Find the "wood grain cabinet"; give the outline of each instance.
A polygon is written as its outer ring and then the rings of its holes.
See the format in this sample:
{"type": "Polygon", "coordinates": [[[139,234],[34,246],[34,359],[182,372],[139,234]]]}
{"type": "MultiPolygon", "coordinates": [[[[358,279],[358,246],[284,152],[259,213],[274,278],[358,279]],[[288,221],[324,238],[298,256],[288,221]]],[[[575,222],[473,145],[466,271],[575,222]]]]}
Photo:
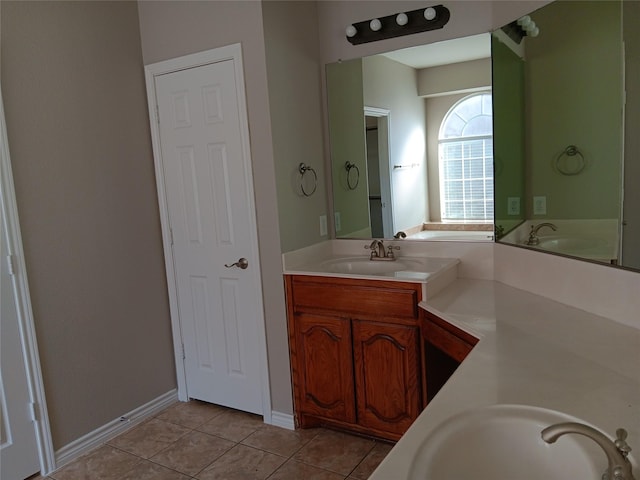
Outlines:
{"type": "Polygon", "coordinates": [[[423,350],[425,358],[426,372],[425,391],[424,395],[428,403],[442,387],[478,342],[478,339],[431,313],[423,311],[422,334],[424,343],[423,350]]]}
{"type": "Polygon", "coordinates": [[[418,304],[421,299],[421,284],[399,282],[358,280],[295,275],[285,277],[288,297],[288,322],[296,417],[301,428],[324,424],[393,440],[398,440],[419,414],[424,405],[422,378],[422,356],[420,336],[418,304]]]}

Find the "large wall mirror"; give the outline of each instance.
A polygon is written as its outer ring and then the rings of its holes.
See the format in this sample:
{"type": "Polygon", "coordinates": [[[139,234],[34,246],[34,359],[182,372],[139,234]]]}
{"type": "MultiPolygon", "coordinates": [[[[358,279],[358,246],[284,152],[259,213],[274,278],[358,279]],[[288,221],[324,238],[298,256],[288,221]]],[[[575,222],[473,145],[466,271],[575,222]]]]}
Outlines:
{"type": "Polygon", "coordinates": [[[433,44],[426,55],[420,47],[327,65],[327,85],[336,237],[392,237],[402,231],[411,239],[493,240],[494,224],[497,241],[532,249],[640,270],[640,190],[635,185],[640,177],[640,35],[640,1],[599,1],[553,2],[530,14],[540,33],[517,43],[502,31],[433,44]],[[493,130],[487,135],[486,116],[493,117],[493,130]],[[486,163],[494,164],[493,171],[487,172],[486,163]]]}
{"type": "Polygon", "coordinates": [[[518,45],[500,31],[492,36],[494,87],[496,224],[501,242],[640,270],[640,198],[636,184],[640,176],[640,152],[637,134],[639,126],[640,65],[639,2],[625,1],[554,2],[529,15],[540,31],[536,37],[527,37],[518,45]]]}
{"type": "Polygon", "coordinates": [[[491,241],[493,237],[493,157],[491,109],[491,38],[489,33],[326,65],[335,221],[337,237],[391,238],[400,234],[412,239],[462,239],[491,241]]]}

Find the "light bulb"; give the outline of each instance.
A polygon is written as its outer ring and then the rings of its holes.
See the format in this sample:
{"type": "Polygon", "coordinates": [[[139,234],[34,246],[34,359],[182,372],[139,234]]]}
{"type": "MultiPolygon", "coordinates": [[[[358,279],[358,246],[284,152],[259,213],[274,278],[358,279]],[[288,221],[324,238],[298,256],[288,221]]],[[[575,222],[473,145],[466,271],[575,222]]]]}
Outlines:
{"type": "Polygon", "coordinates": [[[381,29],[382,25],[380,20],[378,19],[372,19],[370,23],[370,29],[373,31],[378,31],[381,29]]]}
{"type": "Polygon", "coordinates": [[[535,37],[537,37],[538,36],[540,32],[538,27],[536,25],[529,33],[528,31],[528,36],[535,37]]]}
{"type": "Polygon", "coordinates": [[[527,28],[527,24],[528,25],[532,22],[531,18],[527,15],[525,15],[517,20],[517,24],[524,28],[525,29],[527,28]]]}
{"type": "Polygon", "coordinates": [[[401,13],[396,16],[396,22],[399,26],[403,26],[407,24],[408,22],[408,17],[405,13],[401,13]]]}
{"type": "Polygon", "coordinates": [[[429,21],[433,20],[436,16],[436,12],[434,8],[430,7],[424,10],[424,18],[429,21]]]}
{"type": "Polygon", "coordinates": [[[346,34],[349,38],[353,37],[357,34],[357,30],[355,26],[353,25],[349,25],[346,29],[346,34]]]}

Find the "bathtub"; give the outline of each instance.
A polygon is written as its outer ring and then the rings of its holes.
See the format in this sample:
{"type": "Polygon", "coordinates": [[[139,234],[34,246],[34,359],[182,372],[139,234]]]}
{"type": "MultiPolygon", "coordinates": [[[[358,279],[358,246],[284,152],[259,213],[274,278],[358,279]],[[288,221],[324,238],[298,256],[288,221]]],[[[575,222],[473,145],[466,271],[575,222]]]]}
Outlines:
{"type": "Polygon", "coordinates": [[[409,240],[418,240],[443,241],[494,241],[494,236],[492,231],[458,231],[436,230],[423,230],[421,231],[406,237],[409,240]]]}

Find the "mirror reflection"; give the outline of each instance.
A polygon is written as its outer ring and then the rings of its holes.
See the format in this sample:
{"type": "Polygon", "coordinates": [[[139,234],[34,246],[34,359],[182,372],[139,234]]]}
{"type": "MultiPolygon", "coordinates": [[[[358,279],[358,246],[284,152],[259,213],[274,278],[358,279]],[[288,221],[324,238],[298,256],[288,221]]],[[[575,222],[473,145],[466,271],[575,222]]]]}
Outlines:
{"type": "Polygon", "coordinates": [[[500,241],[543,251],[579,257],[594,261],[640,269],[640,200],[631,180],[640,178],[640,159],[638,141],[624,132],[638,132],[638,61],[640,37],[634,29],[622,27],[636,24],[640,18],[637,1],[586,1],[582,2],[554,2],[532,13],[530,17],[539,28],[539,36],[524,38],[518,45],[501,30],[493,33],[492,40],[494,87],[496,226],[500,241]],[[624,100],[625,82],[627,94],[626,105],[624,100]]]}
{"type": "Polygon", "coordinates": [[[326,70],[336,236],[355,238],[389,238],[406,235],[409,239],[493,239],[493,167],[490,35],[484,34],[328,65],[326,70]]]}

